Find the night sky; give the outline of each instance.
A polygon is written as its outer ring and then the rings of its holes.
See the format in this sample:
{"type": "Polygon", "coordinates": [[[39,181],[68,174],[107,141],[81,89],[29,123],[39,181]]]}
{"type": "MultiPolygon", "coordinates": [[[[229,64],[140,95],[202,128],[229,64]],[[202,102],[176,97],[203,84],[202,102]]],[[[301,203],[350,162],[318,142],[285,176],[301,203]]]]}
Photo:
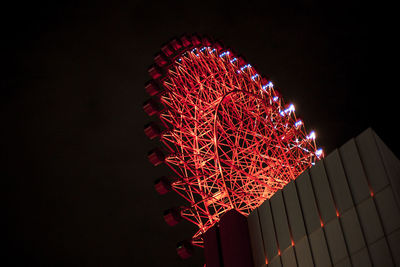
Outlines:
{"type": "Polygon", "coordinates": [[[163,210],[183,203],[176,195],[158,196],[153,188],[153,181],[161,175],[171,174],[166,167],[153,167],[146,159],[146,152],[159,144],[147,139],[143,132],[143,125],[150,121],[142,109],[142,104],[148,97],[143,88],[148,78],[147,69],[163,43],[184,33],[203,33],[221,40],[240,54],[262,74],[271,79],[286,101],[295,103],[297,115],[304,119],[307,129],[316,131],[318,144],[328,153],[371,126],[396,155],[400,156],[400,142],[395,130],[398,123],[397,83],[398,67],[388,64],[395,61],[391,36],[398,34],[386,13],[391,7],[376,1],[373,7],[353,1],[327,1],[323,6],[317,1],[264,1],[260,3],[246,0],[237,4],[212,1],[120,1],[83,3],[66,1],[3,4],[0,8],[1,36],[0,66],[1,106],[1,188],[6,200],[2,202],[1,228],[4,232],[1,238],[5,245],[0,261],[2,266],[203,266],[202,250],[198,249],[194,257],[186,261],[180,260],[175,251],[175,243],[192,235],[196,228],[185,221],[171,229],[162,219],[163,210]]]}

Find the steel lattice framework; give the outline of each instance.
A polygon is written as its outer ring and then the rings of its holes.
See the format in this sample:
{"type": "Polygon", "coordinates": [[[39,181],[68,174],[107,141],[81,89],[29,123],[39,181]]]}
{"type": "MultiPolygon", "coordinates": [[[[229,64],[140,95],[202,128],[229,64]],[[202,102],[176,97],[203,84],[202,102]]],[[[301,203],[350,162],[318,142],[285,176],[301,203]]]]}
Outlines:
{"type": "Polygon", "coordinates": [[[208,39],[202,40],[195,37],[190,38],[184,37],[180,42],[175,40],[163,49],[163,61],[158,56],[158,70],[154,66],[150,71],[157,85],[163,89],[155,96],[163,106],[158,115],[165,129],[159,137],[168,153],[162,160],[175,172],[176,178],[171,184],[172,189],[187,200],[188,204],[180,209],[181,216],[197,225],[199,229],[192,239],[194,244],[201,245],[201,234],[219,221],[220,216],[230,209],[235,209],[241,213],[247,215],[289,182],[294,179],[323,155],[322,150],[316,148],[314,131],[308,135],[301,120],[296,118],[294,106],[285,104],[271,82],[261,77],[252,66],[217,43],[211,43],[208,39]]]}

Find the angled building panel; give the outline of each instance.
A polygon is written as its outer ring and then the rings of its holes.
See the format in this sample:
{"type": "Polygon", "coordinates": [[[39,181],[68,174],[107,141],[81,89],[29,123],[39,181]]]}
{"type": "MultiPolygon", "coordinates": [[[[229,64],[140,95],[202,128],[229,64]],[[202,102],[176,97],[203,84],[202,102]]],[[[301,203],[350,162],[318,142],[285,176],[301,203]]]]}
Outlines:
{"type": "Polygon", "coordinates": [[[387,241],[384,237],[373,244],[370,245],[370,252],[372,261],[374,266],[385,266],[390,267],[394,266],[394,263],[388,246],[387,241]]]}
{"type": "Polygon", "coordinates": [[[296,257],[294,251],[293,247],[289,247],[281,254],[281,258],[282,266],[287,267],[297,267],[296,257]]]}
{"type": "Polygon", "coordinates": [[[394,194],[392,188],[389,186],[374,196],[376,206],[382,222],[385,233],[387,235],[400,228],[400,212],[396,202],[394,194]]]}
{"type": "Polygon", "coordinates": [[[305,222],[308,235],[321,227],[320,215],[319,214],[318,209],[316,204],[313,190],[310,178],[308,171],[304,171],[295,181],[296,185],[297,185],[298,193],[305,222]]]}
{"type": "Polygon", "coordinates": [[[292,244],[289,227],[287,219],[286,211],[281,190],[276,192],[270,200],[274,223],[276,231],[277,239],[279,246],[280,250],[283,251],[287,248],[292,244]]]}
{"type": "Polygon", "coordinates": [[[379,216],[376,210],[375,204],[372,198],[369,198],[357,205],[357,211],[359,215],[361,225],[367,244],[371,244],[379,239],[384,235],[382,226],[380,222],[379,216]]]}
{"type": "Polygon", "coordinates": [[[370,191],[367,179],[365,175],[364,168],[360,159],[356,145],[354,139],[352,139],[349,141],[340,148],[340,154],[348,183],[351,190],[353,200],[356,205],[368,197],[370,197],[370,191]]]}
{"type": "Polygon", "coordinates": [[[261,225],[261,231],[263,235],[263,238],[265,253],[267,260],[269,261],[277,255],[278,255],[278,245],[277,243],[275,229],[272,217],[269,200],[267,200],[258,208],[258,212],[261,225]]]}
{"type": "Polygon", "coordinates": [[[347,180],[340,156],[339,151],[336,149],[331,153],[324,159],[325,167],[331,190],[334,200],[336,204],[336,208],[338,209],[339,214],[344,212],[353,207],[354,205],[350,189],[347,180]]]}
{"type": "Polygon", "coordinates": [[[340,219],[345,239],[350,255],[361,249],[365,247],[366,247],[366,245],[362,230],[361,231],[361,226],[359,222],[355,208],[353,208],[340,215],[340,219]]]}
{"type": "Polygon", "coordinates": [[[329,183],[326,173],[324,165],[324,161],[320,160],[322,161],[317,162],[315,166],[310,169],[311,180],[313,185],[314,191],[322,221],[326,223],[338,217],[337,216],[335,205],[329,183]]]}
{"type": "Polygon", "coordinates": [[[336,267],[351,267],[353,266],[349,257],[346,257],[346,258],[337,263],[332,266],[336,267]]]}
{"type": "Polygon", "coordinates": [[[315,231],[309,235],[309,238],[312,252],[314,260],[315,266],[331,266],[332,264],[331,259],[324,234],[323,229],[320,228],[315,231]]]}
{"type": "Polygon", "coordinates": [[[309,243],[308,238],[307,236],[304,236],[304,238],[295,243],[295,247],[294,247],[298,265],[299,267],[303,267],[314,266],[314,262],[309,243]]]}
{"type": "Polygon", "coordinates": [[[268,263],[268,267],[283,267],[281,260],[281,257],[278,255],[274,257],[271,261],[271,262],[268,263]]]}
{"type": "Polygon", "coordinates": [[[372,267],[373,266],[370,259],[369,253],[367,249],[368,248],[364,248],[360,250],[351,255],[351,260],[353,264],[353,266],[372,267]]]}
{"type": "Polygon", "coordinates": [[[369,128],[355,138],[361,160],[369,182],[372,190],[375,194],[380,191],[389,184],[389,183],[383,163],[379,153],[377,145],[374,136],[373,129],[369,128]]]}
{"type": "Polygon", "coordinates": [[[336,264],[343,260],[347,257],[349,256],[348,253],[346,244],[344,238],[339,219],[335,218],[335,219],[329,222],[324,225],[325,234],[327,241],[329,249],[333,264],[336,264]]]}
{"type": "Polygon", "coordinates": [[[400,161],[393,153],[376,134],[374,134],[378,149],[382,158],[385,169],[389,179],[389,181],[393,190],[396,201],[400,208],[400,161]]]}
{"type": "Polygon", "coordinates": [[[305,222],[304,221],[300,204],[298,197],[297,191],[294,180],[286,185],[283,189],[283,195],[285,203],[287,213],[290,227],[292,234],[293,239],[295,243],[306,236],[305,222]]]}
{"type": "Polygon", "coordinates": [[[400,230],[397,230],[388,236],[387,239],[391,253],[393,256],[396,266],[400,266],[400,230]]]}

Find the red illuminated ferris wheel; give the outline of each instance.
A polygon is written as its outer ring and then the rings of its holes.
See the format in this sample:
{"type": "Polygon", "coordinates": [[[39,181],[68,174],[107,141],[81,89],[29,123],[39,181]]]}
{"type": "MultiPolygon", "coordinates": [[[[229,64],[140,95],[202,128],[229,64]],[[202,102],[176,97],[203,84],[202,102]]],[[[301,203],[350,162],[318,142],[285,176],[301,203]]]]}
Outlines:
{"type": "Polygon", "coordinates": [[[301,120],[296,118],[294,104],[286,105],[270,81],[264,78],[249,64],[219,43],[206,38],[184,36],[168,43],[155,58],[155,63],[149,70],[152,79],[146,86],[146,90],[153,98],[144,104],[144,109],[149,116],[157,115],[162,126],[151,123],[145,126],[145,134],[152,139],[159,136],[164,148],[152,150],[148,155],[149,161],[155,165],[165,163],[174,171],[174,178],[159,178],[155,183],[157,191],[162,195],[172,189],[186,200],[186,205],[166,211],[164,217],[168,224],[173,225],[183,218],[197,225],[199,229],[192,237],[192,244],[201,246],[203,233],[215,224],[226,211],[234,209],[246,216],[267,199],[323,156],[322,149],[316,149],[314,132],[307,133],[301,120]]]}

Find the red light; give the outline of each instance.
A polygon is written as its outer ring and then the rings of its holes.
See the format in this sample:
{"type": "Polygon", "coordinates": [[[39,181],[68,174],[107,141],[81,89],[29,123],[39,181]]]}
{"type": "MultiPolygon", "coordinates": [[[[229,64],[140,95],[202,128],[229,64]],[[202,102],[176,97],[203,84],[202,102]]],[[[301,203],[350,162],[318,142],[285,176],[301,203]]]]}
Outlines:
{"type": "Polygon", "coordinates": [[[374,193],[371,185],[368,181],[368,185],[371,197],[375,196],[374,195],[374,193]]]}

